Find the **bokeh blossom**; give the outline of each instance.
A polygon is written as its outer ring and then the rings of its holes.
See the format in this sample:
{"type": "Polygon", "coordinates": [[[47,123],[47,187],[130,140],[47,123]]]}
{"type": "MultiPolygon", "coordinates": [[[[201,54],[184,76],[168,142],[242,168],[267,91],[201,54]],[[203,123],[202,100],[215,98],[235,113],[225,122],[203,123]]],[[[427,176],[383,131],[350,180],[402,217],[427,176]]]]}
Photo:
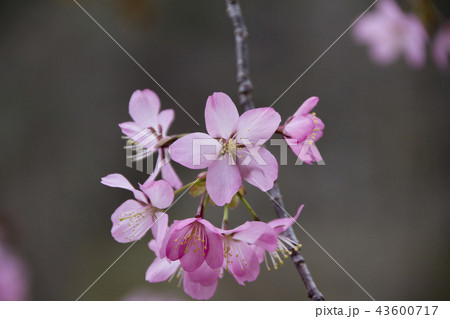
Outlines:
{"type": "Polygon", "coordinates": [[[437,33],[434,40],[432,50],[433,57],[436,64],[439,68],[444,69],[448,69],[449,65],[450,43],[450,21],[446,21],[441,27],[437,33]]]}
{"type": "Polygon", "coordinates": [[[325,127],[324,123],[317,117],[315,113],[310,113],[319,102],[319,97],[311,97],[305,101],[293,115],[286,122],[282,128],[282,132],[286,142],[299,159],[311,165],[314,162],[318,162],[322,160],[320,154],[313,144],[319,140],[323,135],[323,130],[325,127]]]}
{"type": "Polygon", "coordinates": [[[240,116],[233,101],[225,93],[215,93],[207,99],[205,111],[205,120],[208,133],[194,133],[183,137],[173,143],[170,147],[170,154],[173,160],[191,169],[208,169],[206,181],[206,188],[211,199],[219,206],[229,203],[242,185],[242,179],[264,191],[271,189],[278,175],[278,164],[276,159],[271,153],[261,146],[265,142],[272,136],[277,129],[281,119],[279,114],[271,108],[260,108],[249,110],[240,116]]]}
{"type": "Polygon", "coordinates": [[[394,0],[379,0],[376,10],[368,13],[354,26],[353,33],[356,40],[360,43],[369,46],[369,54],[375,62],[384,65],[393,63],[400,55],[404,55],[408,63],[412,66],[417,68],[423,66],[426,60],[426,45],[428,38],[426,31],[418,17],[412,14],[404,13],[394,0]]]}
{"type": "Polygon", "coordinates": [[[11,248],[2,237],[0,232],[0,301],[13,301],[26,300],[27,298],[29,287],[28,272],[24,262],[11,248]]]}
{"type": "Polygon", "coordinates": [[[126,189],[133,192],[135,200],[131,199],[126,201],[118,207],[112,215],[111,220],[113,224],[111,231],[113,238],[120,243],[128,243],[142,238],[145,234],[157,221],[165,209],[172,204],[174,197],[174,193],[172,187],[166,182],[162,180],[156,181],[149,181],[140,186],[140,190],[135,189],[127,179],[120,174],[111,174],[102,178],[101,182],[105,185],[112,187],[116,187],[126,189]]]}

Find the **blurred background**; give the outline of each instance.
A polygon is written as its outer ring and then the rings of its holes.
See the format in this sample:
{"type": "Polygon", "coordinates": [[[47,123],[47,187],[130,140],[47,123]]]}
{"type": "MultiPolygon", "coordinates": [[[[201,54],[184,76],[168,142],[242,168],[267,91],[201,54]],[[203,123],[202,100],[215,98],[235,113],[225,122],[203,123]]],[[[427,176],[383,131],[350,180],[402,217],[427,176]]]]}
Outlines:
{"type": "MultiPolygon", "coordinates": [[[[107,188],[100,184],[100,178],[112,172],[122,173],[135,183],[145,181],[146,175],[126,166],[124,144],[117,124],[129,120],[128,101],[134,89],[150,88],[160,95],[163,107],[176,109],[176,118],[170,132],[204,131],[203,111],[207,97],[215,91],[226,92],[236,101],[234,37],[224,1],[120,0],[79,2],[164,88],[200,122],[200,128],[140,69],[73,1],[1,1],[0,6],[0,98],[1,108],[0,223],[7,245],[22,262],[29,288],[25,298],[33,300],[74,300],[128,247],[114,241],[110,234],[110,214],[131,195],[125,190],[107,188]]],[[[289,166],[280,167],[279,181],[288,212],[294,214],[301,203],[305,204],[299,223],[377,300],[449,300],[450,235],[449,186],[449,108],[450,104],[449,73],[438,70],[430,59],[424,69],[414,71],[402,60],[388,67],[377,66],[369,59],[366,48],[357,45],[349,32],[273,106],[285,121],[306,98],[315,95],[321,97],[315,113],[326,123],[325,135],[317,145],[327,165],[294,166],[295,156],[289,153],[289,166]]],[[[250,61],[255,103],[258,107],[268,106],[371,4],[371,0],[318,0],[288,1],[248,0],[241,4],[249,31],[250,61]]],[[[175,283],[148,284],[143,277],[154,256],[147,246],[150,233],[131,249],[83,296],[82,300],[160,299],[190,299],[175,283]]],[[[212,300],[307,300],[306,291],[293,265],[288,262],[276,271],[268,271],[262,266],[259,279],[242,288],[227,273],[212,300]]],[[[306,260],[319,288],[328,300],[368,300],[368,296],[300,229],[296,229],[306,260]]],[[[267,222],[275,216],[266,194],[248,185],[249,201],[267,222]]],[[[186,218],[195,214],[198,200],[185,195],[170,211],[170,219],[186,218]]],[[[248,216],[244,206],[230,212],[231,226],[236,226],[248,216]]],[[[190,182],[196,174],[174,164],[183,182],[190,182]]],[[[207,212],[217,226],[222,216],[214,209],[207,212]]]]}

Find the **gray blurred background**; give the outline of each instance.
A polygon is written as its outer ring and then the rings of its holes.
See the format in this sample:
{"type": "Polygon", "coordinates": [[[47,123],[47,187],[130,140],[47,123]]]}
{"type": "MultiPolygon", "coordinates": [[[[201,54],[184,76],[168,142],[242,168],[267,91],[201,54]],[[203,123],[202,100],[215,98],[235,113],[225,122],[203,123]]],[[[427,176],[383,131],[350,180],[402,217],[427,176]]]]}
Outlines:
{"type": "MultiPolygon", "coordinates": [[[[135,183],[145,181],[146,175],[126,166],[124,144],[117,123],[129,120],[128,100],[135,89],[150,88],[159,94],[163,107],[177,110],[171,132],[204,131],[203,111],[207,96],[216,91],[226,92],[236,101],[234,37],[223,1],[127,0],[79,1],[120,44],[124,47],[202,124],[200,128],[100,30],[73,1],[1,1],[0,6],[0,59],[1,143],[0,216],[14,236],[14,244],[28,264],[32,280],[31,300],[74,300],[128,247],[115,242],[110,234],[110,216],[117,206],[130,197],[129,192],[100,185],[100,178],[112,172],[122,173],[135,183]]],[[[305,204],[299,223],[377,300],[450,299],[448,158],[449,154],[449,75],[437,70],[429,59],[426,69],[414,71],[402,61],[384,68],[372,64],[365,48],[356,45],[348,33],[274,106],[285,120],[307,98],[314,95],[321,97],[316,113],[326,124],[325,135],[318,144],[326,166],[281,166],[279,179],[288,211],[294,214],[301,203],[305,204]]],[[[320,0],[284,1],[253,0],[241,2],[249,33],[250,59],[255,103],[260,107],[269,105],[373,2],[320,0]]],[[[155,256],[147,249],[148,235],[135,246],[83,296],[83,300],[118,300],[136,290],[166,299],[189,299],[175,283],[147,284],[144,279],[145,271],[155,256]]],[[[305,289],[294,267],[288,262],[276,271],[267,271],[263,266],[258,280],[241,288],[228,273],[220,283],[213,300],[307,300],[305,289]]],[[[300,229],[295,229],[303,245],[303,253],[319,288],[328,300],[368,300],[368,296],[300,229]]],[[[249,201],[267,222],[275,216],[266,195],[248,185],[249,201]]],[[[187,218],[195,214],[198,199],[185,196],[169,211],[171,219],[187,218]]],[[[248,216],[244,207],[231,211],[231,227],[248,216]]],[[[188,183],[196,174],[174,164],[183,181],[188,183]]],[[[218,210],[207,212],[217,226],[221,217],[218,210]]],[[[289,153],[288,161],[293,164],[296,158],[289,153]]]]}

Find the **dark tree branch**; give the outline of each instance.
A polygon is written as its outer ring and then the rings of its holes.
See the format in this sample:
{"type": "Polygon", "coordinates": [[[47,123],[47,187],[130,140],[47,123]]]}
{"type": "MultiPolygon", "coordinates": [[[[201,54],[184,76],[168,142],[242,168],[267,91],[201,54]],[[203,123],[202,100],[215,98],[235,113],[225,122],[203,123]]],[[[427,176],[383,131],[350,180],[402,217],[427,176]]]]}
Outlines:
{"type": "Polygon", "coordinates": [[[246,111],[254,108],[252,97],[253,86],[250,79],[250,74],[248,58],[248,45],[247,41],[248,35],[247,29],[243,19],[240,6],[238,0],[226,0],[228,14],[231,19],[234,29],[236,47],[237,67],[237,79],[239,98],[241,107],[246,111]]]}
{"type": "MultiPolygon", "coordinates": [[[[292,260],[300,275],[304,283],[308,293],[308,297],[315,301],[321,301],[326,300],[322,294],[318,289],[311,275],[304,259],[299,249],[299,251],[291,250],[292,254],[291,256],[292,260]]],[[[278,218],[283,218],[290,217],[285,211],[282,196],[277,181],[276,181],[273,188],[269,191],[276,214],[278,218]]],[[[284,235],[295,242],[299,242],[291,225],[284,233],[284,235]]]]}
{"type": "MultiPolygon", "coordinates": [[[[240,102],[240,106],[246,111],[254,108],[252,97],[252,93],[253,87],[250,79],[249,72],[248,46],[247,42],[248,34],[238,0],[226,0],[228,14],[232,22],[234,29],[236,47],[237,67],[237,76],[238,90],[240,102]]],[[[325,300],[324,297],[318,289],[311,275],[303,257],[300,251],[291,250],[291,257],[306,287],[309,298],[316,301],[320,301],[325,300]]],[[[269,191],[276,214],[278,218],[284,218],[289,217],[285,211],[281,193],[277,182],[275,182],[274,187],[269,191]]],[[[298,240],[294,232],[292,226],[284,232],[285,236],[298,243],[298,240]]]]}

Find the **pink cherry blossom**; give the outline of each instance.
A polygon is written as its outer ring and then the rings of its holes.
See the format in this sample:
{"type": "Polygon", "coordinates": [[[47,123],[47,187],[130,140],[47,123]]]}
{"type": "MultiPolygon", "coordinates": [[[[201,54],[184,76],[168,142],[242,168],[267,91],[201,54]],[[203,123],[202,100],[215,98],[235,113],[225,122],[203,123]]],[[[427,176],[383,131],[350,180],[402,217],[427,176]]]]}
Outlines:
{"type": "Polygon", "coordinates": [[[215,269],[219,268],[222,264],[224,258],[223,253],[222,236],[217,228],[209,222],[201,218],[197,217],[174,222],[171,228],[165,245],[162,249],[161,256],[164,256],[173,261],[179,260],[183,269],[189,272],[195,271],[205,262],[210,268],[215,269]]]}
{"type": "MultiPolygon", "coordinates": [[[[284,264],[282,257],[286,258],[292,254],[292,250],[297,251],[301,245],[284,235],[283,233],[296,222],[304,206],[305,205],[301,205],[298,210],[295,217],[280,218],[271,221],[267,224],[273,229],[277,236],[277,248],[273,251],[268,251],[269,258],[272,263],[275,270],[278,268],[278,264],[284,264]]],[[[269,271],[270,267],[268,263],[264,249],[257,247],[256,249],[256,253],[260,262],[265,261],[266,266],[269,271]]]]}
{"type": "Polygon", "coordinates": [[[325,127],[324,123],[317,117],[315,113],[310,113],[319,102],[319,97],[311,97],[304,102],[294,114],[288,119],[283,127],[283,135],[287,143],[295,154],[303,161],[309,164],[313,162],[318,162],[322,160],[322,157],[313,143],[318,141],[323,135],[323,130],[325,127]]]}
{"type": "Polygon", "coordinates": [[[426,45],[428,38],[426,31],[418,17],[412,14],[405,14],[394,0],[380,0],[375,11],[368,13],[360,19],[353,29],[355,39],[362,44],[366,44],[369,48],[369,52],[373,60],[378,63],[383,65],[392,64],[402,53],[411,66],[418,68],[424,65],[426,58],[426,45]]]}
{"type": "Polygon", "coordinates": [[[194,133],[183,137],[173,143],[170,147],[170,155],[173,160],[191,169],[208,169],[206,181],[206,188],[211,199],[220,206],[230,202],[242,184],[242,179],[264,191],[271,189],[278,175],[278,164],[276,158],[261,145],[269,139],[277,129],[281,119],[278,113],[271,108],[259,108],[250,110],[239,116],[236,106],[225,93],[215,93],[207,99],[205,111],[205,120],[208,134],[200,133],[194,133]]]}
{"type": "Polygon", "coordinates": [[[162,178],[171,184],[171,186],[177,189],[181,187],[182,183],[170,163],[167,148],[159,148],[157,143],[166,137],[169,128],[174,119],[174,112],[171,108],[160,112],[160,101],[156,93],[148,89],[135,91],[132,95],[129,104],[129,113],[133,120],[129,122],[120,123],[119,126],[124,134],[129,138],[137,142],[139,146],[145,148],[144,152],[136,157],[141,159],[151,154],[158,150],[157,166],[154,171],[149,180],[154,180],[161,171],[162,178]]]}
{"type": "Polygon", "coordinates": [[[268,224],[257,221],[247,222],[237,228],[230,230],[222,230],[224,237],[223,241],[224,245],[224,260],[223,269],[229,271],[240,285],[244,285],[246,281],[251,282],[257,279],[260,270],[258,256],[256,252],[256,247],[263,251],[273,252],[277,247],[277,238],[276,234],[268,224]]]}
{"type": "Polygon", "coordinates": [[[166,238],[171,235],[168,226],[168,219],[166,215],[159,220],[153,232],[155,237],[149,244],[149,248],[155,253],[156,257],[146,272],[146,280],[150,282],[161,282],[167,280],[171,281],[175,277],[179,279],[179,285],[183,282],[183,287],[186,293],[193,298],[201,300],[204,299],[210,299],[215,293],[221,273],[218,269],[211,269],[205,261],[194,272],[186,272],[181,266],[180,260],[173,261],[161,255],[161,250],[165,253],[164,248],[167,243],[166,238]]]}
{"type": "Polygon", "coordinates": [[[140,190],[135,189],[127,179],[120,174],[111,174],[102,178],[101,183],[108,186],[121,188],[129,190],[133,192],[135,200],[131,199],[126,201],[115,210],[111,217],[113,225],[111,232],[114,239],[121,243],[128,243],[142,238],[149,229],[156,223],[163,213],[165,209],[169,207],[172,203],[174,198],[174,192],[171,186],[167,182],[162,180],[154,181],[148,181],[140,186],[140,190]]]}
{"type": "Polygon", "coordinates": [[[439,30],[434,40],[433,45],[432,51],[435,63],[442,69],[448,69],[449,65],[450,43],[450,21],[446,21],[439,30]]]}

